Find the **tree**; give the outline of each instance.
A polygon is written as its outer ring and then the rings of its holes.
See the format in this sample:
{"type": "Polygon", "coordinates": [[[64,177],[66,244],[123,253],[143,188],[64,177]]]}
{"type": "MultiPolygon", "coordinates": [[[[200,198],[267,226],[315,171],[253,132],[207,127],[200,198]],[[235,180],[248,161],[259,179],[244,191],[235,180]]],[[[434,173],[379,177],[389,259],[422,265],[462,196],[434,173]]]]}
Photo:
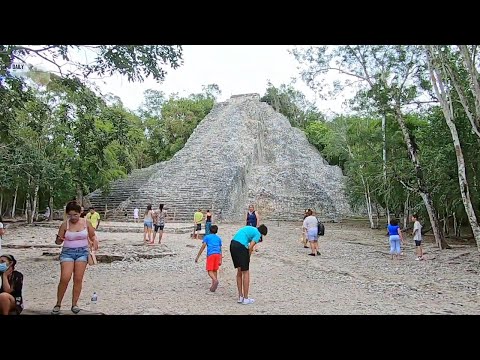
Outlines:
{"type": "Polygon", "coordinates": [[[422,70],[422,62],[419,58],[424,55],[419,48],[414,46],[357,46],[338,46],[333,48],[325,46],[292,51],[298,61],[306,66],[302,73],[302,77],[313,90],[321,91],[325,90],[326,79],[325,75],[333,71],[346,75],[348,79],[342,82],[336,80],[333,84],[333,94],[337,93],[346,86],[357,86],[358,94],[368,99],[375,109],[380,113],[393,115],[400,127],[416,177],[416,185],[403,183],[406,188],[419,194],[422,198],[428,213],[437,244],[441,248],[448,247],[436,211],[431,193],[425,179],[420,160],[418,148],[406,124],[404,108],[408,105],[419,101],[419,96],[425,79],[421,78],[422,70]]]}
{"type": "Polygon", "coordinates": [[[212,99],[217,100],[220,95],[221,97],[222,92],[217,84],[211,84],[204,86],[203,84],[202,89],[202,93],[209,97],[214,98],[212,99]]]}
{"type": "Polygon", "coordinates": [[[55,67],[53,71],[61,76],[80,76],[86,78],[92,75],[103,76],[116,73],[127,76],[128,81],[143,81],[145,77],[152,76],[155,80],[163,81],[166,74],[165,65],[175,69],[182,64],[182,47],[177,45],[99,45],[89,46],[67,45],[26,46],[18,45],[0,45],[0,75],[5,75],[14,61],[27,63],[27,57],[35,57],[41,59],[55,67]],[[87,63],[77,60],[79,51],[84,51],[85,56],[90,56],[91,60],[87,63]]]}
{"type": "MultiPolygon", "coordinates": [[[[450,53],[448,47],[435,46],[426,46],[426,51],[431,80],[435,93],[440,102],[443,113],[447,124],[450,130],[457,160],[458,178],[461,195],[465,210],[476,241],[479,252],[480,250],[480,229],[471,199],[470,192],[470,188],[467,180],[465,160],[455,121],[455,115],[452,97],[451,93],[446,82],[447,78],[454,79],[455,77],[451,66],[447,65],[453,59],[449,59],[450,53]]],[[[457,82],[455,88],[460,89],[459,84],[457,82]]],[[[457,92],[461,96],[462,91],[457,92]]],[[[476,126],[473,122],[471,126],[476,126]]],[[[462,101],[463,105],[466,102],[462,101]]]]}
{"type": "Polygon", "coordinates": [[[276,111],[284,115],[290,122],[293,127],[305,128],[308,122],[315,121],[323,121],[324,117],[323,116],[312,102],[308,101],[303,93],[295,89],[292,84],[288,85],[283,84],[277,89],[270,81],[268,83],[265,95],[260,100],[272,106],[276,111]]]}

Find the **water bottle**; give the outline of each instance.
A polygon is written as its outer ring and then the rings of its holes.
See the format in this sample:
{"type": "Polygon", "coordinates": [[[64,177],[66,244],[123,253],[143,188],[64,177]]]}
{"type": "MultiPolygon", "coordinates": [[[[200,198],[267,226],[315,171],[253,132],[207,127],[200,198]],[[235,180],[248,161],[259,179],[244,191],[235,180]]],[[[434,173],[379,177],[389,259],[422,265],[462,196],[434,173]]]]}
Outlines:
{"type": "Polygon", "coordinates": [[[98,297],[97,296],[96,292],[94,292],[91,298],[91,303],[94,305],[96,305],[98,297]]]}

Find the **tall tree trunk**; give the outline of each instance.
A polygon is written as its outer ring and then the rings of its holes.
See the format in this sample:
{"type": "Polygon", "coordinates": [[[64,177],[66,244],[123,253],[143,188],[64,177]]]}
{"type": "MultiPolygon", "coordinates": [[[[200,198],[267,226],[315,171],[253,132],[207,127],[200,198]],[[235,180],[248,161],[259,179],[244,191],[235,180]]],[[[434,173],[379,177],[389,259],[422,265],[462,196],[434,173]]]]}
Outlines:
{"type": "Polygon", "coordinates": [[[457,213],[453,212],[453,221],[454,233],[456,236],[457,232],[457,225],[456,214],[457,213]]]}
{"type": "Polygon", "coordinates": [[[49,188],[50,189],[49,206],[50,213],[49,215],[49,219],[47,220],[52,221],[53,219],[53,200],[54,202],[53,193],[53,188],[51,185],[49,188]]]}
{"type": "Polygon", "coordinates": [[[31,203],[30,194],[28,194],[26,202],[26,220],[28,224],[31,224],[32,222],[32,218],[31,203]]]}
{"type": "Polygon", "coordinates": [[[33,197],[33,201],[31,211],[32,212],[31,219],[31,223],[33,223],[33,220],[37,218],[36,214],[37,214],[38,193],[39,188],[38,184],[37,186],[36,184],[33,197]]]}
{"type": "Polygon", "coordinates": [[[76,201],[81,205],[83,205],[83,191],[81,185],[82,184],[77,183],[76,188],[76,201]]]}
{"type": "Polygon", "coordinates": [[[388,202],[387,179],[387,156],[386,135],[386,114],[384,114],[382,118],[382,126],[383,148],[382,155],[383,161],[383,177],[385,189],[385,201],[387,217],[387,222],[390,223],[390,214],[388,202]]]}
{"type": "Polygon", "coordinates": [[[476,116],[472,118],[469,116],[472,126],[473,131],[479,136],[480,132],[480,88],[479,75],[474,62],[466,45],[459,45],[459,48],[462,55],[467,72],[469,76],[470,84],[470,89],[473,95],[475,102],[475,110],[476,116]]]}
{"type": "Polygon", "coordinates": [[[432,231],[433,231],[437,246],[441,249],[451,248],[447,243],[446,243],[440,222],[438,218],[438,214],[436,213],[430,193],[420,192],[420,196],[421,196],[427,210],[432,227],[432,231]]]}
{"type": "Polygon", "coordinates": [[[31,214],[32,216],[31,207],[31,196],[30,192],[31,188],[31,178],[32,177],[28,176],[28,182],[26,196],[25,215],[26,220],[28,224],[31,224],[31,214]]]}
{"type": "Polygon", "coordinates": [[[406,200],[404,204],[404,222],[403,220],[404,225],[404,229],[407,228],[409,215],[409,192],[407,192],[407,196],[406,200]]]}
{"type": "Polygon", "coordinates": [[[445,240],[444,236],[433,202],[433,200],[425,182],[421,165],[417,153],[417,147],[413,140],[405,123],[398,99],[395,109],[395,117],[400,127],[412,162],[414,166],[417,184],[417,188],[416,190],[419,194],[424,202],[426,209],[428,213],[437,246],[441,249],[448,248],[449,247],[445,240]]]}
{"type": "Polygon", "coordinates": [[[480,250],[480,227],[471,201],[468,182],[467,181],[465,166],[465,162],[461,145],[455,123],[454,122],[454,111],[451,97],[444,87],[444,81],[441,73],[437,68],[433,58],[434,54],[434,46],[428,46],[427,55],[431,79],[436,95],[440,102],[445,119],[451,133],[457,161],[457,168],[458,178],[462,200],[479,252],[480,250]]]}
{"type": "Polygon", "coordinates": [[[364,175],[361,175],[361,179],[364,186],[364,192],[367,210],[369,220],[370,224],[370,226],[373,230],[375,228],[374,225],[372,213],[371,200],[367,182],[365,180],[363,176],[364,175]]]}
{"type": "Polygon", "coordinates": [[[17,183],[14,194],[12,210],[11,214],[12,220],[15,216],[16,205],[17,199],[18,189],[18,185],[17,183]]]}

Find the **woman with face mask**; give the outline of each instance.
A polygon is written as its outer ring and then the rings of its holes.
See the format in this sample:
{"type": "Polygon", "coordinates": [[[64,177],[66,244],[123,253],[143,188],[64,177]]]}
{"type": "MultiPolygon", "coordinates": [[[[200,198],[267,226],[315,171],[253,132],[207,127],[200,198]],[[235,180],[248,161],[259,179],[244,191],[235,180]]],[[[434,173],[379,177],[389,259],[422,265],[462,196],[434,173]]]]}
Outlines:
{"type": "Polygon", "coordinates": [[[22,312],[23,308],[22,288],[23,286],[23,275],[19,272],[15,270],[16,261],[13,255],[2,255],[0,258],[0,315],[7,315],[15,313],[18,315],[22,312]]]}
{"type": "Polygon", "coordinates": [[[57,291],[57,302],[52,311],[53,316],[59,314],[62,301],[73,273],[73,282],[72,305],[71,310],[75,315],[81,310],[77,305],[81,293],[84,273],[87,265],[90,247],[94,250],[98,250],[98,242],[96,237],[95,230],[89,221],[81,217],[81,206],[73,200],[67,204],[66,209],[67,219],[60,226],[55,243],[59,245],[63,243],[63,247],[60,256],[61,273],[60,280],[57,291]]]}

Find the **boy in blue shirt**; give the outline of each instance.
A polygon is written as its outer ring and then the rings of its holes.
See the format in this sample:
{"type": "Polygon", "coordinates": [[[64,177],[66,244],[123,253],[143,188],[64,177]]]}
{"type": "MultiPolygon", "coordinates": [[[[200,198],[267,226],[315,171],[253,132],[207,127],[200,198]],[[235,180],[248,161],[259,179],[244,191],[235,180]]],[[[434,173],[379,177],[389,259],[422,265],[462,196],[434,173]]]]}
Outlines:
{"type": "Polygon", "coordinates": [[[203,240],[202,245],[195,260],[196,264],[200,256],[207,246],[207,256],[206,269],[209,275],[212,280],[212,284],[209,290],[213,292],[217,289],[219,282],[217,276],[218,269],[222,262],[222,242],[221,238],[217,235],[218,229],[218,225],[212,225],[210,228],[210,234],[204,237],[203,240]]]}

